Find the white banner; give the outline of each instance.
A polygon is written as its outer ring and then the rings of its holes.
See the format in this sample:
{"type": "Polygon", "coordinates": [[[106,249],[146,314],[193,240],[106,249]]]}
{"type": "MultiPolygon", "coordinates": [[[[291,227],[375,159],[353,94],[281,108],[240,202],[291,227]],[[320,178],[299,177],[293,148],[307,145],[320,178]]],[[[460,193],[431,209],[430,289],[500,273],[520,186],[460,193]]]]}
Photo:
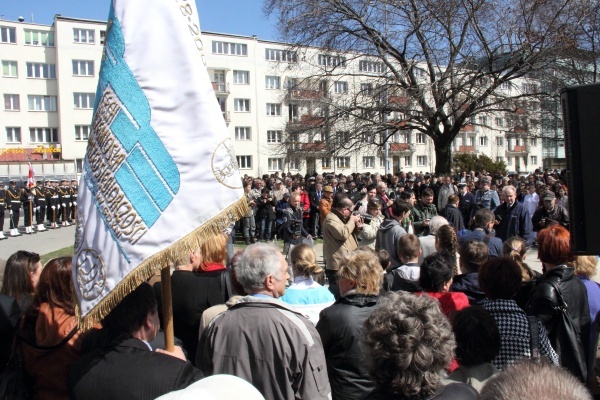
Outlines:
{"type": "Polygon", "coordinates": [[[108,23],[91,132],[79,187],[73,275],[82,327],[86,329],[102,318],[128,293],[169,263],[178,253],[197,249],[206,235],[219,232],[245,213],[246,205],[232,143],[205,66],[198,14],[193,0],[113,0],[108,23]]]}

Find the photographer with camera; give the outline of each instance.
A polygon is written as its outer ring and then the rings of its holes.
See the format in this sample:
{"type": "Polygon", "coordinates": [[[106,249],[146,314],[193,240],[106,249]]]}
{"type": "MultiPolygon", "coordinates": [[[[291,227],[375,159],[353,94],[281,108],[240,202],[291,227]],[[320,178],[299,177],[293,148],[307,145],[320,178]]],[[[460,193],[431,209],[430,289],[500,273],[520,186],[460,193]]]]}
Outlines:
{"type": "Polygon", "coordinates": [[[563,207],[556,205],[556,197],[554,193],[549,190],[543,197],[543,206],[538,208],[533,214],[532,219],[533,230],[537,232],[548,226],[558,224],[568,229],[569,225],[569,216],[567,210],[563,207]]]}
{"type": "Polygon", "coordinates": [[[302,238],[312,238],[304,228],[303,223],[303,210],[301,206],[301,195],[294,193],[290,198],[289,202],[290,206],[284,210],[283,225],[282,227],[284,244],[283,253],[287,260],[290,249],[290,245],[296,245],[302,243],[302,238]]]}
{"type": "Polygon", "coordinates": [[[358,237],[360,246],[366,246],[375,250],[376,235],[379,228],[384,219],[381,213],[381,203],[377,198],[369,199],[366,209],[366,214],[360,214],[363,222],[363,228],[358,237]]]}

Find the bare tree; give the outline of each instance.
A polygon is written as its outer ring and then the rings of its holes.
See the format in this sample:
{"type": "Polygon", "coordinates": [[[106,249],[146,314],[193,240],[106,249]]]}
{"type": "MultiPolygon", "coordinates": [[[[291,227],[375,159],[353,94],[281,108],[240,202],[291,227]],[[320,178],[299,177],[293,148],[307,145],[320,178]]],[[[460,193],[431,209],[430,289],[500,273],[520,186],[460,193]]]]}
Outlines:
{"type": "MultiPolygon", "coordinates": [[[[312,95],[299,97],[311,99],[312,120],[288,125],[288,143],[293,152],[326,150],[336,154],[350,152],[358,146],[380,146],[396,134],[424,134],[431,138],[435,148],[436,173],[450,172],[451,166],[451,144],[461,130],[477,124],[489,126],[494,115],[505,115],[509,122],[503,129],[510,135],[523,136],[539,133],[540,98],[550,95],[538,81],[558,57],[570,60],[590,26],[598,21],[592,18],[594,3],[578,0],[265,0],[264,13],[277,15],[281,39],[292,44],[290,50],[306,55],[310,48],[319,47],[319,59],[313,61],[315,67],[308,77],[292,86],[290,90],[315,90],[312,95]],[[346,91],[335,86],[342,79],[360,81],[359,89],[346,91]],[[299,145],[299,135],[314,135],[310,143],[299,145]],[[345,68],[352,60],[359,63],[359,69],[345,68]],[[369,75],[368,83],[360,79],[369,75]]],[[[595,44],[597,31],[590,28],[587,33],[595,44]]]]}

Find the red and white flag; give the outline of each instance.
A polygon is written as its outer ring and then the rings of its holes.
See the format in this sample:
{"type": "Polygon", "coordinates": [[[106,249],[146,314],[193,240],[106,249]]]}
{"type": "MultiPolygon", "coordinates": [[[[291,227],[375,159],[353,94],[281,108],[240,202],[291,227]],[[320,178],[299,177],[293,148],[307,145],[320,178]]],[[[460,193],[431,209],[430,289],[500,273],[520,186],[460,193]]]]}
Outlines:
{"type": "Polygon", "coordinates": [[[27,187],[31,188],[31,187],[35,186],[35,171],[32,166],[30,162],[28,163],[29,169],[27,184],[27,187]]]}

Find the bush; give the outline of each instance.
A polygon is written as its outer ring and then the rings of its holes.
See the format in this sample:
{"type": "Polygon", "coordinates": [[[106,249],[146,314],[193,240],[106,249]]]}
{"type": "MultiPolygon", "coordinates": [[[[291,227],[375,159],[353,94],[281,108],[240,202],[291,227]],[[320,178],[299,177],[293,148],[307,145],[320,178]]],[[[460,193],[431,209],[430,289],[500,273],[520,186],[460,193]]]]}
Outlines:
{"type": "Polygon", "coordinates": [[[485,155],[463,154],[453,155],[452,167],[455,173],[459,174],[463,171],[486,171],[492,175],[505,175],[507,171],[507,164],[503,161],[494,161],[489,157],[485,155]]]}

